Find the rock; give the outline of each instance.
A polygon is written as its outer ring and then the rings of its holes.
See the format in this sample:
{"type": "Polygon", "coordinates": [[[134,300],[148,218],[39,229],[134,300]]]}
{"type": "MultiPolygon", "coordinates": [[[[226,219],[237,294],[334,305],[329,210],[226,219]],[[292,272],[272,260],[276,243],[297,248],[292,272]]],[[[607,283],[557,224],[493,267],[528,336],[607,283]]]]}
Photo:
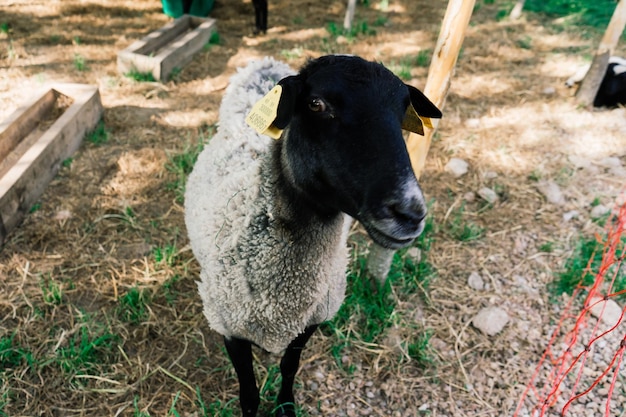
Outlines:
{"type": "Polygon", "coordinates": [[[483,187],[478,191],[478,195],[486,201],[491,204],[493,204],[498,201],[498,196],[496,192],[491,189],[487,187],[483,187]]]}
{"type": "Polygon", "coordinates": [[[469,165],[466,161],[459,158],[451,158],[445,167],[446,172],[450,173],[456,178],[465,175],[468,171],[469,165]]]}
{"type": "Polygon", "coordinates": [[[544,195],[549,203],[556,205],[561,205],[565,204],[565,199],[559,186],[555,182],[551,181],[541,181],[537,186],[538,190],[544,195]]]}
{"type": "Polygon", "coordinates": [[[556,88],[552,86],[547,86],[549,87],[545,87],[542,91],[542,94],[549,96],[556,94],[556,88]]]}
{"type": "Polygon", "coordinates": [[[476,195],[475,193],[470,191],[464,194],[463,199],[467,202],[474,202],[476,199],[476,195]]]}
{"type": "Polygon", "coordinates": [[[416,247],[412,247],[408,249],[406,253],[408,257],[412,259],[414,262],[419,263],[421,260],[421,250],[416,247]]]}
{"type": "Polygon", "coordinates": [[[594,207],[593,208],[590,213],[591,218],[596,219],[600,218],[605,215],[610,211],[610,208],[609,208],[601,204],[594,207]]]}
{"type": "Polygon", "coordinates": [[[484,288],[484,282],[480,274],[479,273],[474,271],[469,276],[467,281],[469,286],[473,289],[475,290],[482,291],[484,288]]]}
{"type": "Polygon", "coordinates": [[[602,167],[607,168],[617,168],[622,167],[622,165],[621,160],[617,157],[606,157],[596,162],[596,164],[602,167]]]}
{"type": "Polygon", "coordinates": [[[601,297],[593,297],[590,301],[590,313],[610,327],[616,325],[622,317],[622,308],[612,299],[605,300],[601,297]]]}
{"type": "Polygon", "coordinates": [[[72,212],[68,210],[60,210],[55,214],[54,219],[60,221],[71,219],[73,216],[72,212]]]}
{"type": "Polygon", "coordinates": [[[485,179],[489,180],[497,178],[498,176],[497,172],[493,171],[488,171],[484,173],[483,176],[485,179]]]}
{"type": "Polygon", "coordinates": [[[476,118],[470,118],[465,121],[465,126],[468,128],[479,128],[481,123],[480,124],[480,120],[476,118]]]}
{"type": "Polygon", "coordinates": [[[472,320],[472,325],[488,336],[493,336],[501,332],[509,321],[509,316],[503,309],[493,306],[482,309],[472,320]]]}
{"type": "Polygon", "coordinates": [[[586,158],[576,155],[569,155],[568,158],[569,162],[573,164],[575,168],[580,169],[589,169],[591,166],[591,162],[586,158]]]}
{"type": "Polygon", "coordinates": [[[580,213],[576,210],[572,210],[563,214],[563,220],[566,222],[568,222],[574,218],[576,218],[578,217],[580,213]]]}

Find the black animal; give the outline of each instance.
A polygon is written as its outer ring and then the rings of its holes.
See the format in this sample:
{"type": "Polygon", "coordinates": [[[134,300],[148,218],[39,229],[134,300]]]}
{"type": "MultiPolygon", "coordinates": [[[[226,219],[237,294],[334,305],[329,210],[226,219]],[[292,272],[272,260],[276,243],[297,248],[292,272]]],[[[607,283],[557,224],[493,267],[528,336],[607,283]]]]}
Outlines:
{"type": "Polygon", "coordinates": [[[616,107],[619,105],[626,105],[626,59],[615,57],[611,57],[604,77],[593,103],[594,107],[616,107]]]}

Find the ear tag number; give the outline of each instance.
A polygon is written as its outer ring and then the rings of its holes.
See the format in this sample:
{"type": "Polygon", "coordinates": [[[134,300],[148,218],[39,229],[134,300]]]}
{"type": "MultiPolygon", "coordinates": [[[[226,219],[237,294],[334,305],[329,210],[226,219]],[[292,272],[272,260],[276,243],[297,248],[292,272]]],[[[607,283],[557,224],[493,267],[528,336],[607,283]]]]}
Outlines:
{"type": "Polygon", "coordinates": [[[427,117],[423,117],[419,116],[412,105],[411,103],[407,108],[403,122],[401,127],[406,130],[422,135],[424,135],[424,131],[423,126],[425,126],[432,129],[433,127],[431,119],[427,117]]]}
{"type": "Polygon", "coordinates": [[[282,92],[282,86],[276,85],[272,90],[256,103],[254,105],[245,120],[247,124],[253,128],[257,133],[266,135],[276,139],[281,138],[282,130],[275,127],[272,124],[277,115],[278,106],[282,92]]]}

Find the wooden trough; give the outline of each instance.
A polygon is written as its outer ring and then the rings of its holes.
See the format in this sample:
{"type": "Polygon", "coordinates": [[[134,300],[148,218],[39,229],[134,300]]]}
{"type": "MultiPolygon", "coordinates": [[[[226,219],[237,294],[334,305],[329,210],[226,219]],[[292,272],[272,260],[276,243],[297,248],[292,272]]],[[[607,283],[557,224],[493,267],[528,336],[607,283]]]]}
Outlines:
{"type": "Polygon", "coordinates": [[[180,69],[192,59],[194,54],[201,50],[209,41],[211,36],[216,30],[216,20],[209,18],[201,18],[188,15],[183,16],[169,23],[132,44],[127,48],[119,52],[117,57],[118,71],[123,74],[135,71],[139,73],[151,73],[155,79],[162,82],[167,81],[170,75],[176,68],[180,69]]]}
{"type": "Polygon", "coordinates": [[[0,123],[0,247],[2,246],[8,233],[17,226],[35,203],[58,171],[63,161],[70,157],[79,147],[85,134],[94,129],[102,114],[102,107],[98,90],[95,86],[76,84],[58,84],[44,90],[33,99],[12,113],[6,121],[0,123]]]}

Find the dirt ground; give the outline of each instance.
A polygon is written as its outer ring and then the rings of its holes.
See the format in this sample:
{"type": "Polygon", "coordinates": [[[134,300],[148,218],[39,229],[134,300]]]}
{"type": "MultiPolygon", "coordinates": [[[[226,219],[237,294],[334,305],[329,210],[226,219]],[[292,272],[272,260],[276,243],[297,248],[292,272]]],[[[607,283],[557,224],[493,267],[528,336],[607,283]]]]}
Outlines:
{"type": "MultiPolygon", "coordinates": [[[[0,382],[0,416],[165,416],[238,415],[236,379],[221,346],[221,338],[207,328],[193,282],[199,270],[187,245],[182,204],[171,184],[177,179],[171,160],[213,132],[219,104],[229,76],[251,58],[271,55],[299,68],[308,58],[329,53],[351,53],[411,72],[407,82],[423,89],[428,69],[415,61],[420,52],[433,50],[447,2],[413,0],[370,1],[357,7],[355,21],[368,30],[354,38],[332,36],[326,28],[330,21],[342,26],[345,0],[270,0],[268,34],[252,38],[254,14],[251,2],[217,0],[211,16],[218,20],[219,42],[204,49],[168,83],[138,82],[117,73],[116,52],[169,21],[158,0],[3,0],[0,9],[0,71],[0,121],[48,82],[88,83],[99,87],[108,137],[102,144],[86,141],[48,187],[38,204],[0,250],[0,337],[13,343],[1,358],[10,378],[0,382]],[[120,297],[137,287],[151,294],[140,321],[119,319],[120,297]],[[7,351],[21,358],[10,362],[7,351]]],[[[591,215],[598,204],[610,209],[626,202],[626,110],[592,111],[578,107],[563,82],[592,55],[600,35],[586,30],[562,29],[563,22],[527,15],[515,22],[496,19],[505,4],[478,0],[421,183],[436,226],[427,258],[435,271],[426,294],[395,294],[400,323],[374,344],[356,343],[341,359],[352,367],[339,367],[332,356],[333,336],[318,331],[305,352],[296,396],[305,416],[495,416],[512,415],[563,307],[550,301],[546,288],[572,252],[579,237],[603,232],[591,215]],[[404,355],[401,347],[415,328],[430,332],[434,361],[426,370],[404,355]],[[472,326],[472,318],[486,305],[504,308],[511,320],[499,334],[488,337],[472,326]],[[469,172],[457,179],[444,168],[452,156],[469,162],[469,172]],[[452,230],[461,223],[482,231],[477,239],[461,240],[452,230]],[[498,200],[489,205],[476,193],[485,186],[497,192],[498,200]],[[546,183],[556,185],[562,196],[551,202],[542,191],[546,183]],[[472,271],[483,277],[483,287],[467,285],[472,271]]],[[[270,379],[272,358],[257,352],[261,360],[257,370],[261,379],[270,379]]],[[[614,398],[626,395],[623,377],[614,398]]]]}

